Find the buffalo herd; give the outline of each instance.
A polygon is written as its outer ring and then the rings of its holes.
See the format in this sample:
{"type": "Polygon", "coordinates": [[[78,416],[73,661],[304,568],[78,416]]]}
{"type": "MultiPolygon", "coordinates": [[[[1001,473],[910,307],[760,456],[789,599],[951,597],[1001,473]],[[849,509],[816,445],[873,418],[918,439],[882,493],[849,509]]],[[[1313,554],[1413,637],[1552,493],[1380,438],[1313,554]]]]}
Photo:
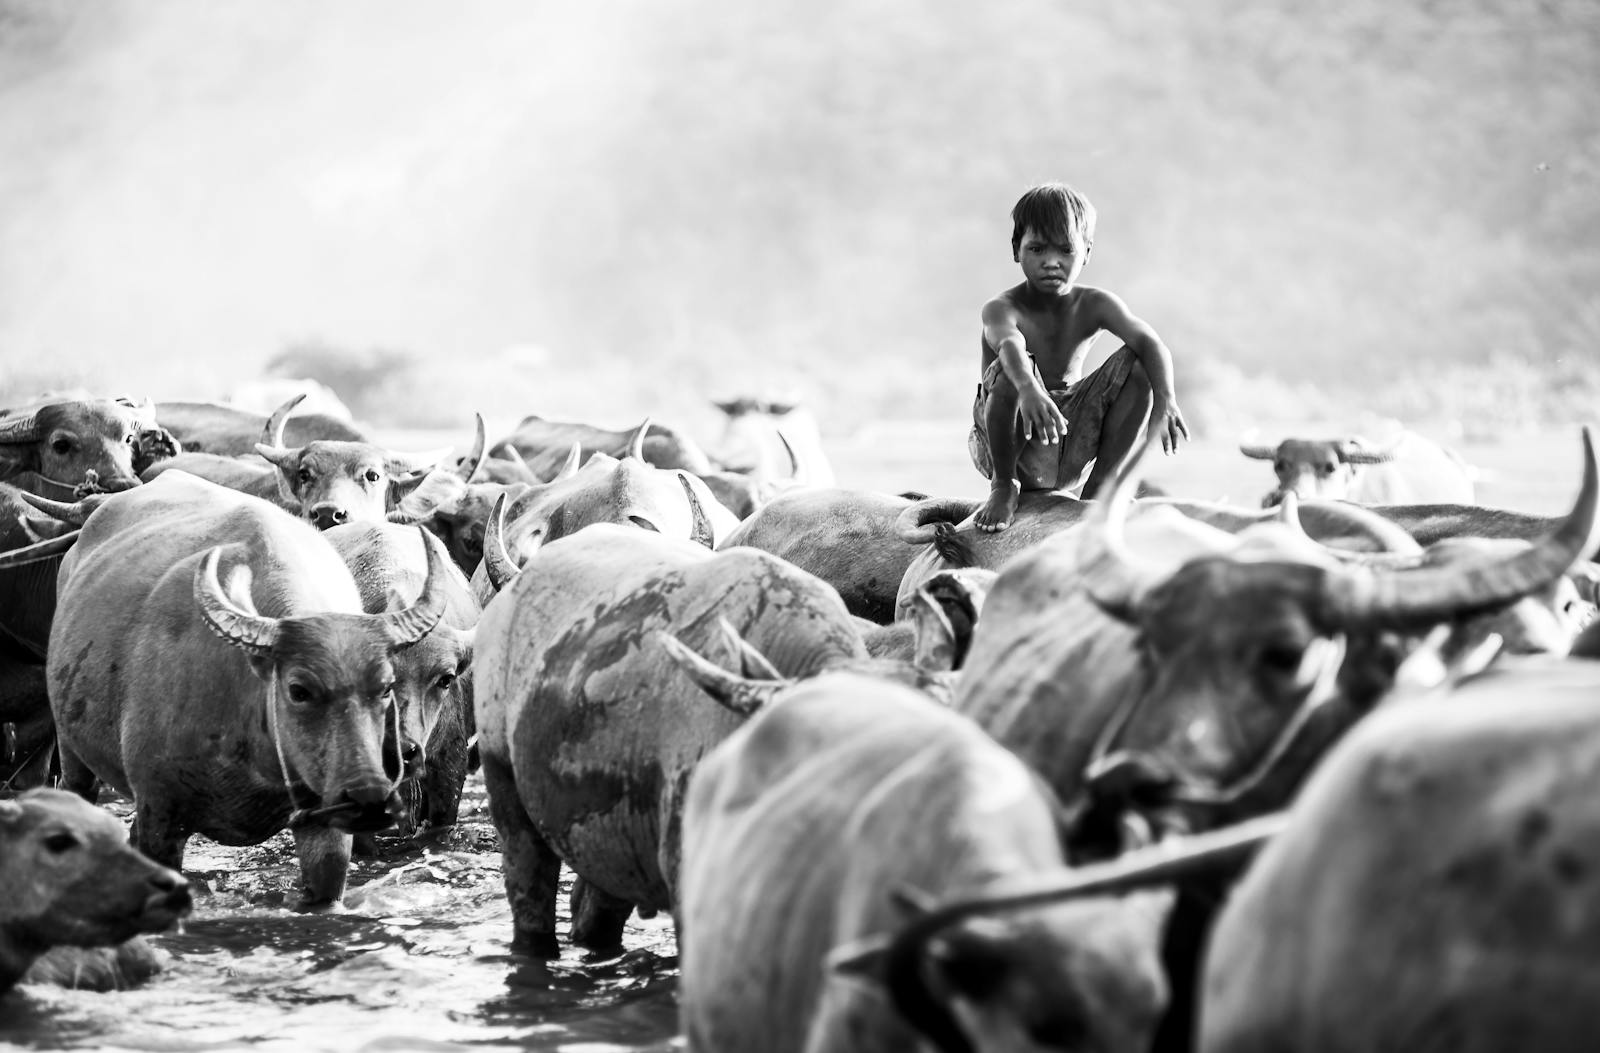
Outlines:
{"type": "Polygon", "coordinates": [[[182,861],[191,835],[246,846],[292,831],[306,912],[341,908],[352,854],[375,831],[433,835],[455,824],[465,779],[479,769],[498,838],[516,953],[550,958],[563,942],[615,951],[631,913],[672,915],[680,951],[679,1024],[692,1051],[1213,1051],[1589,1048],[1600,1011],[1600,623],[1595,623],[1600,491],[1593,437],[1585,428],[1571,511],[1549,518],[1473,505],[1470,480],[1446,457],[1400,497],[1355,485],[1424,452],[1419,438],[1378,448],[1353,439],[1243,447],[1279,475],[1265,509],[1142,493],[1139,456],[1100,500],[1029,492],[1006,532],[976,531],[973,500],[839,488],[804,409],[750,399],[722,404],[729,427],[716,451],[657,421],[622,430],[530,417],[493,442],[479,419],[466,450],[395,451],[344,417],[184,402],[45,397],[0,413],[0,721],[5,730],[0,814],[0,988],[52,979],[51,961],[99,945],[118,985],[147,973],[138,934],[158,931],[192,909],[182,861]],[[131,831],[94,803],[105,790],[132,802],[131,831]],[[569,927],[557,928],[561,867],[573,872],[569,927]]]}

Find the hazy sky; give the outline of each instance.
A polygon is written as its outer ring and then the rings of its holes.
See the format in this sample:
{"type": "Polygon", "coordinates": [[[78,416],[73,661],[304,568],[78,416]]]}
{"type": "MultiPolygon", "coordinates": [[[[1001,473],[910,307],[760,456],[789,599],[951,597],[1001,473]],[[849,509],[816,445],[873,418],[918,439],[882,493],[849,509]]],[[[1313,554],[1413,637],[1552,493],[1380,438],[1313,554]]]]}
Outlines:
{"type": "Polygon", "coordinates": [[[1449,8],[1363,3],[1313,11],[1284,0],[1078,5],[1032,0],[976,5],[949,0],[468,2],[245,0],[0,0],[0,381],[72,381],[161,396],[216,396],[294,341],[428,355],[443,396],[547,412],[594,389],[627,390],[631,408],[761,385],[864,394],[891,408],[901,389],[959,416],[976,374],[977,309],[1017,275],[1008,248],[1010,202],[1030,182],[1067,177],[1100,205],[1102,227],[1085,280],[1116,289],[1169,339],[1185,379],[1205,360],[1342,380],[1341,362],[1586,348],[1600,332],[1592,294],[1600,148],[1600,22],[1578,0],[1554,0],[1526,18],[1490,0],[1449,8]]]}

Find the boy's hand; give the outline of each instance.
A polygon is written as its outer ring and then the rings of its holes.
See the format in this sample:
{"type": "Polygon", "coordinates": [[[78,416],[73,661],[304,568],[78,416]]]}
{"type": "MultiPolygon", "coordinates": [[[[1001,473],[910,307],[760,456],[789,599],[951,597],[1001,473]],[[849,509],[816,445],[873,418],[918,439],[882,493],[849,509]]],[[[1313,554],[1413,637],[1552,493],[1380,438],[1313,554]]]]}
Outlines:
{"type": "Polygon", "coordinates": [[[1180,409],[1175,401],[1158,399],[1152,409],[1151,422],[1160,437],[1164,454],[1177,453],[1180,436],[1184,440],[1190,439],[1190,434],[1180,409]]]}
{"type": "Polygon", "coordinates": [[[1067,420],[1049,397],[1035,390],[1025,390],[1020,393],[1018,410],[1021,421],[1023,438],[1030,441],[1036,436],[1042,444],[1056,444],[1067,429],[1067,420]]]}

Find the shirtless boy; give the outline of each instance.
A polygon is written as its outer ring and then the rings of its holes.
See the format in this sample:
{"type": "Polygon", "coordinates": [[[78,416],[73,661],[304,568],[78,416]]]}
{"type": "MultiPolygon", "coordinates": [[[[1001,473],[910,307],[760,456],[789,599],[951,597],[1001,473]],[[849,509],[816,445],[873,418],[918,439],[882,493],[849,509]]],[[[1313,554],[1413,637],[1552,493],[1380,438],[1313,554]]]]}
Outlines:
{"type": "Polygon", "coordinates": [[[1023,270],[1024,282],[996,296],[983,307],[982,380],[974,406],[974,425],[968,444],[975,464],[992,482],[988,501],[974,518],[979,529],[994,532],[1010,526],[1022,490],[1071,489],[1089,472],[1079,496],[1092,499],[1132,455],[1147,424],[1157,429],[1164,451],[1171,453],[1190,435],[1175,397],[1171,354],[1154,330],[1110,291],[1076,284],[1092,248],[1096,212],[1086,198],[1065,184],[1051,183],[1029,189],[1013,208],[1013,255],[1023,270]],[[1095,338],[1104,329],[1124,344],[1087,378],[1082,375],[1083,363],[1095,338]]]}

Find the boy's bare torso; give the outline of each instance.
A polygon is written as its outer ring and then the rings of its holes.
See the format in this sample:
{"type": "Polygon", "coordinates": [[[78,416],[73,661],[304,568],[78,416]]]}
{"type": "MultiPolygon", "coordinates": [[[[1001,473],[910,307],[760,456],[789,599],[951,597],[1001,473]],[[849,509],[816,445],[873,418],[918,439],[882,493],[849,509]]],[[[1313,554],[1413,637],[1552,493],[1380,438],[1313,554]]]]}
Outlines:
{"type": "MultiPolygon", "coordinates": [[[[1102,328],[1098,306],[1102,293],[1093,287],[1075,286],[1064,294],[1041,296],[1025,282],[998,295],[994,300],[1009,307],[1047,390],[1061,389],[1080,380],[1086,355],[1102,328]]],[[[986,373],[998,355],[984,336],[982,342],[982,371],[986,373]]]]}

